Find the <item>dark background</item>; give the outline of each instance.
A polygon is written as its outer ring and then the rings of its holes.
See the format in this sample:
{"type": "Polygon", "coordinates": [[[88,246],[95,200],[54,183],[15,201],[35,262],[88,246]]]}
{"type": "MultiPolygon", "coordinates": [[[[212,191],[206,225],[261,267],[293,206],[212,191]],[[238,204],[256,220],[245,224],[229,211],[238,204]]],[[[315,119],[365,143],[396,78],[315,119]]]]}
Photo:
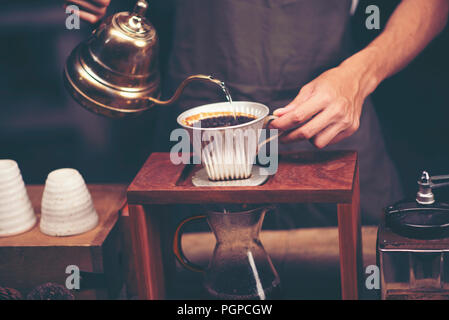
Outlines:
{"type": "MultiPolygon", "coordinates": [[[[61,77],[65,59],[75,45],[87,37],[94,27],[83,22],[80,30],[66,30],[65,25],[65,14],[62,0],[19,1],[15,0],[3,0],[0,9],[0,153],[0,158],[13,158],[20,164],[26,184],[43,184],[49,171],[63,167],[73,167],[78,169],[88,182],[120,182],[129,183],[152,150],[163,150],[167,137],[153,134],[160,110],[151,111],[138,118],[118,121],[104,118],[90,113],[77,105],[64,90],[61,77]]],[[[449,147],[448,130],[449,108],[449,45],[448,27],[408,68],[381,85],[373,96],[389,149],[397,165],[407,193],[412,196],[416,191],[416,179],[424,168],[432,174],[449,173],[449,147]]],[[[360,49],[380,32],[365,29],[366,15],[364,11],[367,5],[374,4],[380,7],[382,28],[399,0],[367,1],[362,0],[353,19],[354,36],[360,49]]],[[[161,41],[161,67],[166,64],[170,49],[172,14],[168,1],[152,1],[150,19],[158,30],[161,41]]],[[[107,14],[131,9],[135,1],[113,0],[107,14]]],[[[166,127],[174,125],[172,120],[166,127]]]]}

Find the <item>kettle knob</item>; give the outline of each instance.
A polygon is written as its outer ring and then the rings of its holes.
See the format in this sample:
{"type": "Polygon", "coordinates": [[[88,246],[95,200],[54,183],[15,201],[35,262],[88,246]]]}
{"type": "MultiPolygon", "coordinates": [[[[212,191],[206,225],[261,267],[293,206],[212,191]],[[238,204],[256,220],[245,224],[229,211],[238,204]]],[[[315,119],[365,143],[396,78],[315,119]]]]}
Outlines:
{"type": "Polygon", "coordinates": [[[140,16],[144,16],[146,12],[147,8],[148,10],[148,5],[147,1],[143,0],[138,0],[133,10],[133,13],[136,15],[140,16]]]}

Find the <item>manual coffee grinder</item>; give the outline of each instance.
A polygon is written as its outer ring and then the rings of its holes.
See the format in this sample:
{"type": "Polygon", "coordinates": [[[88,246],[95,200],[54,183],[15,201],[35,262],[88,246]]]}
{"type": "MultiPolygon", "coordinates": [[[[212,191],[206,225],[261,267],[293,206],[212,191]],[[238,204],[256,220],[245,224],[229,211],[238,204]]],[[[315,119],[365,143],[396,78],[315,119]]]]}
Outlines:
{"type": "Polygon", "coordinates": [[[432,190],[440,187],[449,186],[449,175],[431,177],[425,170],[417,184],[419,188],[415,201],[407,202],[400,202],[386,208],[384,218],[378,230],[377,247],[377,256],[381,277],[381,298],[390,300],[449,299],[449,205],[435,200],[432,190]]]}

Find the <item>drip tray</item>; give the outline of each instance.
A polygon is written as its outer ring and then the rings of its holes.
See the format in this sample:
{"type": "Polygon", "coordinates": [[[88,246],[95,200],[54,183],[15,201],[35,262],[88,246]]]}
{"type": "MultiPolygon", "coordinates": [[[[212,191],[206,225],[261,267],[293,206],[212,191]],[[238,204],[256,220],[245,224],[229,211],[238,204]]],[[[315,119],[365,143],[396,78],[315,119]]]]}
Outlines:
{"type": "Polygon", "coordinates": [[[264,168],[257,165],[253,165],[252,170],[251,176],[246,179],[235,180],[215,181],[209,180],[205,167],[197,171],[192,177],[192,185],[199,187],[229,187],[236,186],[234,187],[251,186],[257,186],[261,185],[267,181],[269,177],[268,171],[264,168]]]}

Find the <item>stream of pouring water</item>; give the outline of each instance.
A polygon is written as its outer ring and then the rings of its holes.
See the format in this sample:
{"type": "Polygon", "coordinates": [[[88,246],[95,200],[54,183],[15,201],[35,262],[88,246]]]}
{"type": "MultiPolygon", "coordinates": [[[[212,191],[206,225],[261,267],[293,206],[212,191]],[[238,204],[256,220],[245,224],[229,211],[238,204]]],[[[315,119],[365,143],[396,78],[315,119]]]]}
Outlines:
{"type": "Polygon", "coordinates": [[[221,82],[221,87],[223,91],[228,102],[230,103],[232,111],[235,120],[237,116],[235,109],[235,108],[232,103],[232,98],[230,94],[229,90],[226,86],[224,82],[221,82]]]}

